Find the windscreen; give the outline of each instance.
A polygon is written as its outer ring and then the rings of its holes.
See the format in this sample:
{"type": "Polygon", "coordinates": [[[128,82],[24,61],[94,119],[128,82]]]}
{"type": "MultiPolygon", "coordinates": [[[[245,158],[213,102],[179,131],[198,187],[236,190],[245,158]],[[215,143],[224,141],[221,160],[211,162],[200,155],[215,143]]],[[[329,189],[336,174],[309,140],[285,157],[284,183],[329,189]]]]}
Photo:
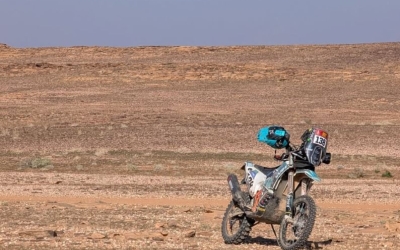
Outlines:
{"type": "Polygon", "coordinates": [[[319,166],[324,158],[327,150],[328,138],[328,133],[322,130],[322,129],[315,128],[305,132],[302,138],[304,141],[304,151],[306,155],[308,160],[311,164],[315,166],[319,166]]]}

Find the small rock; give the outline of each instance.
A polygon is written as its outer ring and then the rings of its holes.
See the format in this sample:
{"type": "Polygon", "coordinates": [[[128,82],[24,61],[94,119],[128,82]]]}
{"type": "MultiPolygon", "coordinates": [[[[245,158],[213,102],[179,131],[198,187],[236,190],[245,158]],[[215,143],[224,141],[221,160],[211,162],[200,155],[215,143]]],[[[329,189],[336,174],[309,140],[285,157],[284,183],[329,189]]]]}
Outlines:
{"type": "Polygon", "coordinates": [[[190,238],[195,237],[196,233],[196,231],[192,230],[188,231],[183,235],[187,238],[190,238]]]}
{"type": "Polygon", "coordinates": [[[386,247],[392,247],[393,246],[393,242],[388,242],[384,245],[386,245],[386,247]]]}
{"type": "Polygon", "coordinates": [[[143,237],[142,235],[135,233],[125,233],[123,236],[128,240],[133,240],[142,239],[143,237]]]}
{"type": "Polygon", "coordinates": [[[62,230],[58,230],[54,231],[56,235],[56,236],[60,236],[64,234],[65,232],[62,230]]]}
{"type": "Polygon", "coordinates": [[[92,239],[102,239],[106,238],[106,235],[99,233],[96,232],[94,233],[90,236],[87,238],[92,239]]]}
{"type": "Polygon", "coordinates": [[[213,213],[214,211],[209,209],[205,209],[204,212],[207,213],[213,213]]]}
{"type": "Polygon", "coordinates": [[[118,234],[119,233],[115,233],[112,235],[112,239],[113,238],[117,240],[124,240],[125,239],[124,235],[118,234]]]}
{"type": "Polygon", "coordinates": [[[155,226],[155,228],[164,228],[165,226],[165,224],[163,223],[156,223],[155,226]]]}
{"type": "Polygon", "coordinates": [[[214,234],[210,231],[201,231],[197,233],[197,236],[202,237],[207,237],[207,238],[212,236],[214,234]]]}
{"type": "Polygon", "coordinates": [[[28,231],[20,232],[19,235],[22,236],[30,236],[38,238],[55,237],[57,236],[57,232],[53,230],[45,230],[43,231],[28,231]]]}
{"type": "Polygon", "coordinates": [[[50,235],[49,236],[53,237],[57,237],[57,235],[58,235],[56,231],[50,230],[49,230],[46,232],[50,235]]]}
{"type": "Polygon", "coordinates": [[[164,230],[160,232],[162,236],[168,236],[168,232],[164,230]]]}
{"type": "Polygon", "coordinates": [[[178,222],[176,220],[173,220],[169,221],[167,225],[168,225],[169,228],[178,228],[179,226],[178,227],[178,222]]]}
{"type": "Polygon", "coordinates": [[[193,244],[191,244],[187,245],[185,249],[187,248],[188,249],[194,249],[199,248],[199,245],[195,243],[193,244]]]}
{"type": "Polygon", "coordinates": [[[386,222],[385,227],[388,231],[393,232],[400,232],[400,223],[396,222],[398,223],[392,223],[386,222]]]}
{"type": "Polygon", "coordinates": [[[156,236],[152,238],[154,241],[164,241],[164,239],[162,237],[156,236]]]}

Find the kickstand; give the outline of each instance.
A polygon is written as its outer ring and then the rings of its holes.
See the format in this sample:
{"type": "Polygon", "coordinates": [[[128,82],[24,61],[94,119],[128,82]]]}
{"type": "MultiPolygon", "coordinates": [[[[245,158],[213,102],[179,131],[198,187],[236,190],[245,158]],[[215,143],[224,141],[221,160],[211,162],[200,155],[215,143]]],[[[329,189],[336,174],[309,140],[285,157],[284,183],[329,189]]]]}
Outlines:
{"type": "Polygon", "coordinates": [[[271,224],[271,227],[273,231],[276,238],[277,238],[276,232],[273,226],[273,224],[271,224]]]}

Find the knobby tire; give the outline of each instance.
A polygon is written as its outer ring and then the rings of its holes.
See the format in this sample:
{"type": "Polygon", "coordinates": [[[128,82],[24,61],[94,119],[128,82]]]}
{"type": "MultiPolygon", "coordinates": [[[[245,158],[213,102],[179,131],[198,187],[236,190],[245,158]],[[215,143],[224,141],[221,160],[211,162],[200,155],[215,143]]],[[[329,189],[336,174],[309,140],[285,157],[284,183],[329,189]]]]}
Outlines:
{"type": "MultiPolygon", "coordinates": [[[[223,218],[221,230],[223,239],[226,244],[240,244],[244,242],[248,239],[251,229],[251,228],[254,223],[252,219],[246,217],[244,213],[242,215],[238,215],[231,217],[231,211],[235,211],[240,209],[233,200],[229,204],[226,210],[223,218]],[[235,223],[239,223],[239,227],[234,231],[232,231],[231,222],[235,223]]],[[[246,203],[249,203],[250,199],[248,193],[243,193],[246,203]]]]}
{"type": "Polygon", "coordinates": [[[316,214],[316,206],[314,200],[310,196],[304,195],[295,199],[293,203],[293,214],[297,213],[296,206],[300,204],[305,204],[308,211],[307,219],[303,228],[300,233],[300,235],[295,242],[288,242],[286,238],[288,224],[285,219],[281,222],[279,232],[278,243],[280,247],[284,250],[296,250],[303,247],[306,244],[307,240],[311,233],[315,222],[316,214]]]}

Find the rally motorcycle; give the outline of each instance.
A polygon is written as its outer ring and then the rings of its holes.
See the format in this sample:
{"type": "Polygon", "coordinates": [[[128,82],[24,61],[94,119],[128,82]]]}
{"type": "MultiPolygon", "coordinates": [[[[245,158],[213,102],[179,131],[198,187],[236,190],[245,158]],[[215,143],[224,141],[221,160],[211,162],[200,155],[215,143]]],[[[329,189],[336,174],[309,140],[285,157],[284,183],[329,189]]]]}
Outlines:
{"type": "Polygon", "coordinates": [[[285,250],[295,250],[304,246],[313,229],[316,216],[316,205],[309,193],[314,181],[319,183],[320,179],[314,169],[322,163],[330,164],[331,154],[327,153],[328,133],[322,129],[312,128],[305,131],[301,138],[302,142],[301,146],[295,146],[290,143],[290,134],[281,126],[269,126],[261,129],[258,134],[258,140],[276,149],[285,149],[283,154],[274,156],[275,159],[282,162],[278,167],[268,168],[248,162],[241,167],[245,174],[243,180],[239,183],[237,176],[233,174],[228,175],[228,184],[232,195],[232,199],[224,215],[221,229],[223,238],[226,244],[239,244],[244,242],[249,236],[252,227],[259,223],[265,223],[270,224],[280,247],[285,250]],[[278,235],[277,235],[273,225],[280,225],[278,235]],[[241,184],[246,187],[245,191],[241,191],[241,184]]]}

